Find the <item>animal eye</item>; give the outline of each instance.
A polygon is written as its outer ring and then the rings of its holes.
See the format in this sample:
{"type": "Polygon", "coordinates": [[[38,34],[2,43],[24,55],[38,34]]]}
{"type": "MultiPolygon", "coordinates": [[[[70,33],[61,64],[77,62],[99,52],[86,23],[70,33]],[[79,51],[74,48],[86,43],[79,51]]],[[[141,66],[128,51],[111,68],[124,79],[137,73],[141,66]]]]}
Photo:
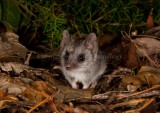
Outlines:
{"type": "Polygon", "coordinates": [[[67,61],[69,57],[69,52],[67,50],[64,56],[64,59],[67,61]]]}
{"type": "Polygon", "coordinates": [[[80,54],[78,57],[78,62],[83,62],[85,59],[85,55],[84,54],[80,54]]]}

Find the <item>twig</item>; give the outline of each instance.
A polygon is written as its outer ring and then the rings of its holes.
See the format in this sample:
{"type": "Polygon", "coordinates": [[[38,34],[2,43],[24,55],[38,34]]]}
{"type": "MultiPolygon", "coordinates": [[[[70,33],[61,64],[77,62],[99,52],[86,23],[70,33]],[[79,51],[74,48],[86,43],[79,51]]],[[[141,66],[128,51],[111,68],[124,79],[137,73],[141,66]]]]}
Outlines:
{"type": "Polygon", "coordinates": [[[145,101],[147,100],[145,99],[134,99],[132,100],[126,101],[119,103],[113,104],[115,105],[112,104],[107,107],[110,109],[114,109],[114,108],[128,105],[135,104],[145,101]]]}
{"type": "Polygon", "coordinates": [[[111,93],[112,92],[106,92],[106,93],[94,95],[92,96],[92,100],[99,100],[108,99],[111,93]]]}
{"type": "Polygon", "coordinates": [[[152,60],[148,55],[145,50],[144,48],[143,51],[143,52],[149,61],[153,63],[157,68],[160,68],[160,65],[152,60]]]}
{"type": "Polygon", "coordinates": [[[31,50],[31,52],[27,54],[26,60],[24,62],[25,65],[29,65],[29,62],[33,52],[31,50]]]}
{"type": "MultiPolygon", "coordinates": [[[[129,36],[125,31],[123,31],[120,33],[124,36],[125,36],[130,39],[130,40],[135,46],[138,51],[142,51],[140,49],[133,39],[131,39],[130,34],[129,32],[129,36]]],[[[148,60],[154,64],[157,68],[160,68],[160,65],[154,62],[148,55],[145,49],[143,47],[142,50],[148,60]]]]}
{"type": "Polygon", "coordinates": [[[126,68],[122,67],[118,67],[120,68],[114,70],[112,73],[112,74],[116,74],[122,72],[126,72],[131,73],[132,71],[133,70],[126,68]]]}
{"type": "Polygon", "coordinates": [[[150,99],[141,107],[140,108],[131,110],[125,111],[125,113],[134,113],[139,112],[145,108],[152,103],[152,102],[156,99],[152,98],[150,99]]]}
{"type": "Polygon", "coordinates": [[[139,108],[140,111],[144,109],[145,108],[155,100],[155,98],[153,98],[149,99],[141,108],[139,108]]]}
{"type": "MultiPolygon", "coordinates": [[[[152,90],[154,91],[147,92],[137,95],[132,96],[129,98],[140,98],[147,97],[156,96],[160,95],[160,90],[152,90]]],[[[120,95],[116,95],[118,96],[127,95],[125,94],[118,94],[120,95]]],[[[130,95],[130,94],[129,93],[129,95],[130,95]]],[[[127,96],[127,98],[128,98],[128,97],[127,96]]]]}
{"type": "Polygon", "coordinates": [[[127,75],[121,74],[116,74],[118,75],[114,74],[109,74],[102,76],[105,77],[110,77],[115,78],[116,77],[120,77],[120,78],[125,76],[127,75]]]}
{"type": "Polygon", "coordinates": [[[142,94],[149,91],[160,87],[160,85],[154,85],[154,86],[148,89],[138,92],[132,94],[126,95],[118,95],[120,96],[116,98],[118,99],[121,99],[126,98],[137,95],[142,94]]]}
{"type": "Polygon", "coordinates": [[[110,96],[116,94],[116,95],[115,99],[118,100],[126,98],[139,98],[148,97],[160,95],[160,90],[155,90],[148,92],[145,90],[147,92],[143,92],[145,91],[138,93],[140,92],[136,93],[133,94],[127,92],[129,91],[111,91],[101,94],[94,95],[92,96],[92,100],[104,100],[109,99],[110,96]],[[126,94],[127,93],[129,94],[126,94]]]}
{"type": "Polygon", "coordinates": [[[53,96],[50,96],[48,99],[48,104],[49,102],[50,108],[51,108],[53,112],[59,113],[57,109],[55,104],[53,102],[53,96]]]}
{"type": "Polygon", "coordinates": [[[121,93],[126,93],[127,92],[128,94],[128,91],[110,91],[105,93],[94,95],[92,96],[92,100],[99,100],[108,99],[111,95],[115,95],[113,93],[117,94],[116,95],[116,97],[122,96],[118,94],[121,93]]]}
{"type": "Polygon", "coordinates": [[[48,102],[48,98],[46,98],[46,99],[37,104],[28,111],[26,112],[29,113],[30,113],[37,108],[43,104],[47,102],[48,102]]]}
{"type": "Polygon", "coordinates": [[[131,37],[147,37],[156,39],[160,39],[159,37],[148,35],[135,35],[131,37]]]}
{"type": "MultiPolygon", "coordinates": [[[[42,105],[48,102],[48,100],[51,101],[51,97],[53,100],[53,97],[48,95],[48,94],[41,92],[38,91],[33,89],[34,88],[30,88],[30,90],[36,93],[44,96],[45,97],[47,98],[45,99],[39,103],[37,104],[28,111],[26,112],[29,113],[30,113],[37,108],[42,105]]],[[[54,105],[53,109],[51,110],[53,110],[57,113],[58,113],[58,111],[55,105],[54,105]]],[[[52,103],[52,105],[53,105],[53,104],[52,103]]]]}

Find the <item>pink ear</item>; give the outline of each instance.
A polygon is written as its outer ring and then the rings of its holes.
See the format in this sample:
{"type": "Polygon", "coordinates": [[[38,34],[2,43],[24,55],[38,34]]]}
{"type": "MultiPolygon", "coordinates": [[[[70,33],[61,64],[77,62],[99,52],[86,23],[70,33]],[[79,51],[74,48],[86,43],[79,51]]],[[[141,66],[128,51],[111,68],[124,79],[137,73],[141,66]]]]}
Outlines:
{"type": "Polygon", "coordinates": [[[85,46],[86,46],[87,49],[90,49],[93,54],[96,54],[98,52],[98,48],[97,37],[95,33],[90,33],[87,37],[85,46]]]}
{"type": "Polygon", "coordinates": [[[63,33],[63,37],[61,41],[60,46],[61,50],[64,49],[65,46],[69,44],[71,40],[69,32],[66,30],[64,30],[63,33]]]}

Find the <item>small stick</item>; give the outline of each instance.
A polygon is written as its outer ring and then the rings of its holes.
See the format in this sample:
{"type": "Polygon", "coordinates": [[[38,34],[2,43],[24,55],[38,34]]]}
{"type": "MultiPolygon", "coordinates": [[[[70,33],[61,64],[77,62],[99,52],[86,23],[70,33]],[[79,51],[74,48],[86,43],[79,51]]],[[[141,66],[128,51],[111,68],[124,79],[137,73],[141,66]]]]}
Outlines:
{"type": "Polygon", "coordinates": [[[28,111],[26,112],[29,113],[30,113],[37,108],[48,101],[48,98],[46,98],[46,99],[37,104],[28,111]]]}
{"type": "MultiPolygon", "coordinates": [[[[45,93],[41,92],[38,91],[33,89],[34,88],[30,88],[30,90],[36,93],[44,96],[45,97],[47,98],[45,99],[44,100],[37,104],[28,111],[26,112],[29,113],[30,113],[37,108],[42,105],[46,103],[47,102],[49,101],[47,100],[51,101],[51,98],[54,98],[45,93]]],[[[55,112],[58,113],[58,111],[55,105],[54,106],[53,109],[51,107],[52,110],[54,109],[55,112]]]]}
{"type": "Polygon", "coordinates": [[[125,111],[125,113],[137,113],[138,111],[138,113],[149,105],[156,99],[152,98],[150,99],[141,107],[140,108],[131,110],[125,111]]]}
{"type": "Polygon", "coordinates": [[[113,109],[119,107],[121,107],[127,105],[138,103],[145,101],[147,100],[145,99],[135,99],[127,101],[126,101],[119,103],[117,103],[113,105],[109,105],[108,107],[109,109],[113,109]]]}
{"type": "Polygon", "coordinates": [[[132,96],[138,95],[151,90],[155,89],[160,87],[160,85],[154,85],[154,86],[148,89],[140,91],[141,92],[137,92],[129,95],[123,95],[122,97],[122,95],[117,98],[117,99],[121,99],[126,98],[132,96]]]}
{"type": "Polygon", "coordinates": [[[55,104],[54,104],[52,100],[53,100],[53,96],[51,96],[48,98],[48,102],[50,106],[50,108],[51,108],[53,112],[58,113],[59,113],[57,109],[55,104]]]}
{"type": "Polygon", "coordinates": [[[139,108],[140,112],[142,110],[152,103],[155,99],[156,98],[152,98],[148,100],[143,106],[139,108]]]}
{"type": "Polygon", "coordinates": [[[29,65],[29,62],[33,52],[31,50],[31,52],[27,54],[26,60],[24,62],[25,65],[29,65]]]}
{"type": "MultiPolygon", "coordinates": [[[[124,92],[120,91],[110,91],[102,94],[93,95],[92,97],[92,100],[104,100],[109,99],[109,98],[112,94],[112,97],[115,93],[116,94],[115,99],[118,97],[126,96],[124,97],[126,98],[132,94],[122,94],[122,93],[126,93],[127,92],[128,93],[128,91],[122,91],[124,92]]],[[[142,93],[141,94],[132,96],[132,98],[139,98],[148,97],[160,95],[160,91],[158,90],[153,90],[153,91],[142,93]]],[[[118,99],[120,99],[119,97],[118,99]]]]}

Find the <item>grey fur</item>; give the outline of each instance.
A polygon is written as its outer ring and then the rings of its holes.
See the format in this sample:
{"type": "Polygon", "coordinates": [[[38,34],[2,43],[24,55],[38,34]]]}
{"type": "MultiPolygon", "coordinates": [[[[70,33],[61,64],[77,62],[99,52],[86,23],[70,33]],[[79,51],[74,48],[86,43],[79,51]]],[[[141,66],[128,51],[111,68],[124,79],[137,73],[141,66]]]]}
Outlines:
{"type": "Polygon", "coordinates": [[[96,86],[98,78],[103,74],[106,68],[106,63],[104,57],[103,57],[101,52],[98,47],[97,38],[96,34],[95,33],[91,33],[85,38],[87,39],[71,40],[71,36],[70,36],[68,31],[64,29],[63,34],[63,38],[61,42],[61,69],[65,77],[69,82],[71,84],[72,88],[78,88],[77,83],[77,82],[81,82],[83,85],[82,89],[86,89],[90,87],[93,88],[96,86]],[[82,58],[78,58],[80,57],[80,53],[82,58]],[[80,59],[80,61],[77,60],[80,59]],[[84,55],[84,59],[83,57],[84,55]]]}

